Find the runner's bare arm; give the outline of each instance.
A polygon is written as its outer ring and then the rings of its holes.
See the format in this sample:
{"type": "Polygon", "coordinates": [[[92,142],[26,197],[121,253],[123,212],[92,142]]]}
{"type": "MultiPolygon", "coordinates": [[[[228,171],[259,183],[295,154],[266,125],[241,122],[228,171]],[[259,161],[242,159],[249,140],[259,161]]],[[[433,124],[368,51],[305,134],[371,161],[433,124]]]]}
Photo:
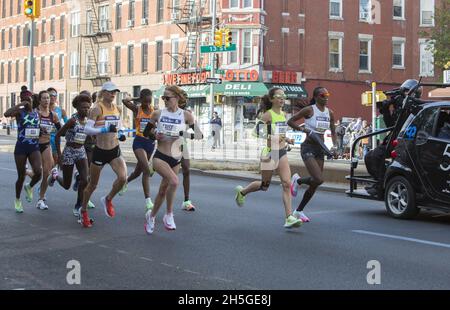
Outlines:
{"type": "Polygon", "coordinates": [[[55,144],[57,153],[59,157],[60,158],[61,158],[61,154],[60,143],[61,136],[65,136],[66,133],[68,129],[73,127],[75,124],[75,120],[76,119],[72,118],[65,123],[63,127],[58,130],[55,136],[55,144]]]}
{"type": "Polygon", "coordinates": [[[287,123],[288,123],[289,126],[298,131],[302,131],[306,133],[309,133],[309,130],[303,127],[296,124],[297,121],[301,119],[306,119],[311,117],[313,113],[312,107],[309,106],[302,109],[290,118],[287,123]]]}

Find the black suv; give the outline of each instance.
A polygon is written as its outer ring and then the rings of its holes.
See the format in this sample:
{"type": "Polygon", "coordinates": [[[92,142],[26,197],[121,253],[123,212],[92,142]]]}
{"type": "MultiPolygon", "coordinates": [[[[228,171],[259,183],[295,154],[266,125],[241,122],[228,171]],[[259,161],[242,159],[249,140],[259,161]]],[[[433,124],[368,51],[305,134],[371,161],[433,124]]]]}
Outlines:
{"type": "MultiPolygon", "coordinates": [[[[411,218],[417,215],[421,208],[439,210],[450,213],[450,101],[433,102],[419,100],[410,95],[416,90],[412,88],[404,100],[395,126],[360,137],[354,141],[352,148],[352,160],[350,174],[347,178],[350,182],[350,188],[347,192],[347,196],[369,199],[384,200],[388,214],[396,218],[411,218]],[[386,142],[385,160],[386,166],[386,172],[382,181],[378,181],[367,175],[354,175],[358,162],[354,155],[356,147],[361,139],[386,132],[390,133],[386,142]],[[366,190],[356,188],[360,183],[367,184],[376,184],[379,191],[379,195],[370,195],[366,190]]],[[[438,84],[422,84],[418,83],[417,88],[421,86],[431,86],[446,87],[450,85],[438,84]]]]}

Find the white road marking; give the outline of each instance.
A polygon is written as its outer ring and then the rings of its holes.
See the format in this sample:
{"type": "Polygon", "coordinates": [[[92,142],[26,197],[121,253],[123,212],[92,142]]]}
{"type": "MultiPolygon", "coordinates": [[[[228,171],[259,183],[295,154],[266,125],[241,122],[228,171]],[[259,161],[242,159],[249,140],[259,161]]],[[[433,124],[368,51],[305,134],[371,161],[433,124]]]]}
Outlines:
{"type": "Polygon", "coordinates": [[[121,254],[128,254],[128,252],[122,250],[116,249],[117,252],[121,254]]]}
{"type": "Polygon", "coordinates": [[[14,172],[18,171],[16,169],[12,169],[0,167],[0,170],[10,171],[14,172]]]}
{"type": "Polygon", "coordinates": [[[153,260],[149,258],[143,257],[139,257],[140,259],[152,262],[153,260]]]}
{"type": "Polygon", "coordinates": [[[110,247],[106,245],[101,244],[97,246],[100,246],[98,247],[106,248],[106,249],[110,248],[110,247]]]}
{"type": "Polygon", "coordinates": [[[174,266],[175,268],[175,266],[165,263],[161,262],[161,266],[162,265],[173,268],[174,266]]]}
{"type": "Polygon", "coordinates": [[[450,244],[436,242],[419,239],[400,236],[395,235],[385,234],[367,231],[361,230],[352,230],[352,232],[362,234],[370,235],[400,240],[414,242],[424,244],[441,247],[448,248],[450,248],[450,244]]]}

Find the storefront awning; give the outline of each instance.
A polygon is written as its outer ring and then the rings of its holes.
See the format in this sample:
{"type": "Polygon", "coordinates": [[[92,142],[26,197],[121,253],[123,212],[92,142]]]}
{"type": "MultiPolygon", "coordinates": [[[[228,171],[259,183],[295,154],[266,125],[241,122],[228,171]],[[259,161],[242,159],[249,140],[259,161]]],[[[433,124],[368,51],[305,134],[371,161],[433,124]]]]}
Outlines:
{"type": "MultiPolygon", "coordinates": [[[[193,98],[206,97],[209,95],[210,91],[210,86],[205,84],[198,84],[194,85],[189,85],[179,86],[187,93],[188,97],[189,98],[193,98]]],[[[154,98],[158,98],[162,96],[164,92],[166,86],[162,86],[162,87],[154,92],[153,91],[153,96],[154,98]]]]}
{"type": "Polygon", "coordinates": [[[248,96],[253,97],[260,97],[267,94],[268,90],[264,83],[254,82],[225,82],[225,83],[214,86],[214,90],[215,94],[218,94],[226,96],[235,97],[244,97],[248,96]]]}
{"type": "Polygon", "coordinates": [[[446,87],[448,88],[438,88],[433,90],[429,92],[429,97],[432,98],[450,98],[450,87],[446,87]]]}
{"type": "Polygon", "coordinates": [[[266,83],[267,88],[269,89],[275,87],[283,89],[288,99],[306,99],[307,97],[307,93],[306,91],[302,85],[294,84],[278,84],[266,83]]]}

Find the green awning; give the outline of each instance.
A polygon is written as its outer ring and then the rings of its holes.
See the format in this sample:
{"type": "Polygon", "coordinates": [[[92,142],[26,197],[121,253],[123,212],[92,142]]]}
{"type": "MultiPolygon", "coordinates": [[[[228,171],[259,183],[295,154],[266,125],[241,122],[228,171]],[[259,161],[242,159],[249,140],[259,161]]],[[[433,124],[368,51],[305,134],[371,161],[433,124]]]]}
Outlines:
{"type": "Polygon", "coordinates": [[[307,93],[303,86],[302,85],[294,84],[278,84],[266,83],[266,85],[269,89],[275,87],[283,89],[288,99],[306,99],[307,97],[307,93]]]}
{"type": "MultiPolygon", "coordinates": [[[[205,84],[197,84],[195,85],[189,85],[179,86],[187,93],[189,98],[193,98],[206,97],[209,95],[210,91],[210,86],[205,84]]],[[[158,98],[162,96],[164,92],[166,86],[162,86],[161,88],[153,92],[153,96],[154,98],[158,98]]]]}
{"type": "Polygon", "coordinates": [[[267,94],[268,90],[264,83],[254,82],[225,82],[225,83],[214,86],[214,90],[216,94],[233,97],[234,96],[243,96],[260,97],[267,94]]]}

